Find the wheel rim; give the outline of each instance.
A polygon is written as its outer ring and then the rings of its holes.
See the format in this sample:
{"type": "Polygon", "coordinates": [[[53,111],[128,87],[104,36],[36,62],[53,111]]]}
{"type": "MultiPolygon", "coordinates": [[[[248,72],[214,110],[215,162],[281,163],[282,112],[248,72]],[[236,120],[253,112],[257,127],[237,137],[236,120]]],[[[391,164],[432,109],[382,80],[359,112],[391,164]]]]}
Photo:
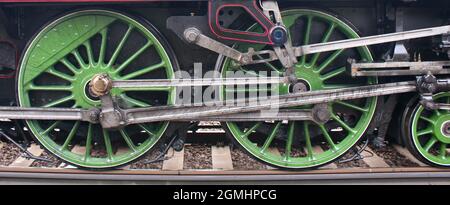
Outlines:
{"type": "MultiPolygon", "coordinates": [[[[227,127],[238,143],[253,156],[265,162],[275,166],[289,168],[307,168],[314,167],[329,163],[343,154],[356,144],[369,125],[375,111],[376,103],[376,97],[366,99],[329,103],[328,107],[332,112],[330,121],[326,123],[316,123],[312,121],[257,122],[247,123],[228,122],[227,127]],[[345,117],[349,113],[359,117],[351,122],[345,117]],[[281,154],[271,151],[271,147],[279,147],[280,143],[284,143],[279,150],[281,154]]],[[[347,51],[342,50],[334,52],[306,56],[299,59],[299,63],[295,67],[295,74],[299,80],[304,82],[310,90],[319,90],[350,87],[360,85],[373,84],[377,82],[376,78],[366,78],[362,80],[350,79],[345,75],[345,63],[346,59],[342,61],[341,56],[350,55],[352,51],[357,55],[351,57],[365,61],[372,61],[372,57],[367,46],[347,51]],[[338,66],[338,60],[344,64],[338,66]]],[[[344,22],[331,15],[318,11],[302,9],[283,11],[283,20],[290,33],[295,46],[319,42],[326,42],[330,40],[340,40],[339,36],[346,38],[358,38],[358,34],[344,22]],[[322,24],[322,32],[316,30],[316,24],[322,24]],[[301,34],[295,32],[301,26],[305,32],[301,34]],[[312,33],[322,33],[319,38],[312,33]]],[[[258,76],[254,71],[260,71],[265,69],[269,72],[273,71],[280,76],[283,74],[282,66],[274,64],[263,64],[265,68],[254,66],[253,68],[236,66],[231,59],[225,59],[222,65],[222,77],[226,78],[227,71],[240,71],[258,76]]],[[[290,85],[281,84],[270,88],[267,91],[283,94],[290,92],[290,85]]],[[[227,99],[226,95],[230,92],[245,92],[248,97],[254,91],[250,89],[240,90],[229,90],[222,88],[221,95],[222,99],[227,99]]],[[[250,46],[255,48],[255,45],[240,44],[235,47],[242,51],[246,51],[250,46]]],[[[254,32],[259,29],[256,25],[249,29],[254,32]]],[[[302,106],[295,109],[311,108],[311,106],[302,106]]],[[[264,46],[256,46],[255,50],[260,50],[264,46]]],[[[265,91],[258,88],[257,91],[265,91]]]]}
{"type": "MultiPolygon", "coordinates": [[[[122,80],[152,78],[174,78],[173,65],[167,51],[153,30],[133,18],[116,12],[100,10],[88,10],[73,13],[64,16],[52,22],[40,31],[26,49],[18,75],[17,86],[18,97],[20,105],[24,107],[67,107],[87,109],[100,106],[102,102],[89,94],[87,86],[94,75],[101,73],[106,73],[114,80],[122,80]]],[[[127,126],[121,129],[113,131],[102,129],[100,125],[76,121],[26,121],[29,129],[40,143],[49,151],[67,162],[83,167],[94,168],[106,168],[120,166],[130,162],[142,155],[154,146],[161,137],[168,126],[168,122],[151,123],[127,126]],[[75,146],[81,147],[81,151],[74,151],[75,146]]],[[[173,104],[175,91],[169,87],[141,89],[112,89],[111,94],[119,99],[120,106],[126,108],[173,104]]]]}
{"type": "MultiPolygon", "coordinates": [[[[433,111],[427,110],[421,105],[418,106],[414,113],[411,127],[413,144],[418,153],[431,163],[444,166],[450,166],[450,160],[449,151],[447,148],[450,143],[450,112],[445,110],[435,110],[433,111]]],[[[449,103],[450,101],[450,93],[441,93],[432,97],[436,102],[449,103]]]]}

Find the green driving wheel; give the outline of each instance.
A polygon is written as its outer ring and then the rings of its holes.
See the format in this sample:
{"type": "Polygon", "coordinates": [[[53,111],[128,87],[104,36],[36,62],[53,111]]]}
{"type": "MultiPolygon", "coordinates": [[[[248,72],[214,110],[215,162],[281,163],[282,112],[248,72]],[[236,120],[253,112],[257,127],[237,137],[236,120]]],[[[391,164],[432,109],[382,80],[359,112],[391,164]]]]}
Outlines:
{"type": "MultiPolygon", "coordinates": [[[[148,23],[118,12],[102,10],[82,10],[65,15],[50,22],[37,33],[25,49],[17,76],[17,89],[19,105],[25,107],[40,107],[77,108],[90,109],[101,105],[100,100],[89,93],[88,85],[93,76],[100,73],[108,74],[113,80],[146,79],[169,79],[174,77],[174,69],[178,68],[172,51],[154,28],[148,23]]],[[[169,123],[164,122],[130,125],[117,130],[105,130],[98,124],[76,121],[29,120],[27,124],[29,129],[36,139],[47,150],[68,163],[85,168],[108,168],[122,166],[138,158],[151,149],[163,135],[169,123]]],[[[172,87],[154,87],[143,89],[114,89],[110,92],[122,108],[132,108],[174,104],[175,92],[172,87]]]]}
{"type": "MultiPolygon", "coordinates": [[[[450,151],[449,147],[450,141],[450,112],[447,110],[428,110],[418,103],[411,115],[412,117],[409,124],[409,139],[408,148],[417,158],[426,163],[432,165],[444,166],[446,167],[450,166],[450,151]]],[[[433,98],[436,102],[450,104],[450,93],[441,93],[434,96],[433,98]]]]}
{"type": "MultiPolygon", "coordinates": [[[[331,115],[329,120],[325,122],[307,121],[271,121],[249,122],[228,122],[225,126],[235,141],[239,145],[252,156],[272,166],[297,169],[317,167],[331,162],[341,156],[357,143],[368,127],[374,114],[376,106],[376,97],[362,99],[333,102],[326,105],[331,115]]],[[[376,78],[351,78],[346,72],[346,64],[348,57],[362,61],[372,61],[371,54],[367,46],[353,49],[339,50],[333,52],[321,53],[300,57],[295,67],[295,74],[301,86],[296,87],[303,91],[312,91],[352,87],[378,83],[376,78]]],[[[284,23],[288,29],[294,46],[354,38],[360,37],[349,24],[329,14],[320,11],[305,9],[296,9],[282,12],[284,23]]],[[[283,76],[285,70],[279,62],[264,63],[250,66],[240,66],[228,58],[221,58],[219,64],[223,79],[229,77],[228,73],[239,71],[249,76],[283,76]]],[[[279,84],[279,85],[251,87],[221,87],[221,98],[225,100],[242,96],[246,97],[267,95],[281,95],[296,92],[295,85],[287,84],[279,84]]],[[[240,43],[234,47],[243,52],[252,46],[255,50],[270,49],[270,46],[262,46],[240,43]]],[[[256,25],[251,27],[249,31],[258,33],[263,30],[256,25]]],[[[302,106],[288,109],[310,109],[314,106],[302,106]]]]}

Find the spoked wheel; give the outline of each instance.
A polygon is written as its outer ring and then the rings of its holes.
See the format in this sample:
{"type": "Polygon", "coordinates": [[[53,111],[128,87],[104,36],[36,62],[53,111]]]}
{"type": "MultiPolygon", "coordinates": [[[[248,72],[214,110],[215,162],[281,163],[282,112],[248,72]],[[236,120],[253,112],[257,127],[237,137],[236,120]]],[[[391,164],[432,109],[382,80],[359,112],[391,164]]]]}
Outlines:
{"type": "MultiPolygon", "coordinates": [[[[43,107],[82,108],[87,109],[101,106],[100,100],[89,93],[88,85],[93,76],[100,73],[108,74],[113,80],[146,79],[164,79],[173,78],[177,64],[171,50],[155,29],[147,23],[117,12],[102,10],[84,10],[65,15],[53,21],[47,25],[34,37],[25,50],[17,77],[17,85],[18,101],[22,107],[43,107]]],[[[29,121],[27,124],[34,137],[49,151],[58,157],[71,164],[87,168],[110,168],[124,165],[138,158],[151,149],[162,136],[169,122],[152,123],[127,126],[118,130],[105,130],[98,124],[76,121],[29,121]]],[[[146,89],[113,89],[111,93],[123,108],[143,107],[174,104],[175,92],[171,87],[158,87],[146,89]]]]}
{"type": "MultiPolygon", "coordinates": [[[[357,143],[369,125],[374,114],[376,105],[376,97],[363,99],[335,102],[325,105],[331,113],[331,119],[323,124],[313,121],[290,121],[232,122],[226,123],[226,128],[232,135],[235,141],[251,155],[260,160],[273,166],[297,169],[317,167],[331,162],[345,153],[357,143]]],[[[295,74],[302,86],[303,91],[312,91],[352,87],[373,84],[377,82],[376,78],[363,78],[353,79],[346,73],[345,66],[348,58],[353,58],[362,61],[372,61],[371,54],[367,46],[355,49],[339,50],[334,52],[322,53],[301,57],[295,68],[295,74]]],[[[304,9],[297,9],[283,12],[283,20],[289,31],[294,46],[304,45],[314,43],[354,38],[360,37],[350,25],[332,15],[319,11],[304,9]]],[[[230,59],[219,59],[217,66],[221,65],[222,77],[226,79],[228,71],[241,71],[246,74],[256,76],[263,76],[260,71],[264,71],[283,77],[284,67],[278,62],[247,66],[239,66],[230,59]]],[[[248,87],[244,88],[236,88],[222,87],[221,96],[224,100],[239,96],[255,96],[255,93],[286,94],[293,92],[294,85],[286,84],[280,84],[262,88],[261,85],[256,89],[248,87]]],[[[245,44],[237,44],[236,49],[246,52],[250,46],[258,50],[263,49],[264,46],[245,44]]],[[[253,26],[249,30],[255,32],[263,31],[257,26],[253,26]]],[[[313,106],[302,106],[288,109],[311,109],[313,106]]]]}
{"type": "MultiPolygon", "coordinates": [[[[450,167],[450,150],[449,146],[450,142],[450,112],[446,110],[428,110],[418,103],[407,120],[408,124],[408,143],[407,141],[408,148],[418,159],[430,165],[450,167]]],[[[445,103],[450,103],[450,93],[440,93],[433,97],[436,102],[445,103]]]]}

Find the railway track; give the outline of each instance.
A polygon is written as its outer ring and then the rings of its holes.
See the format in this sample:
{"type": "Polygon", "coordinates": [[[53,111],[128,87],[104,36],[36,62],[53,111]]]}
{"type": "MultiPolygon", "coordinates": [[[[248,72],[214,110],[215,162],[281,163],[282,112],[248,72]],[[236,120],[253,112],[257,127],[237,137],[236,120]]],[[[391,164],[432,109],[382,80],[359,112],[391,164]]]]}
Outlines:
{"type": "MultiPolygon", "coordinates": [[[[430,167],[418,161],[404,148],[396,145],[390,146],[380,151],[367,147],[362,153],[363,159],[347,162],[336,162],[316,170],[298,171],[286,171],[264,165],[248,157],[241,151],[233,148],[226,143],[211,143],[207,141],[188,139],[195,143],[187,143],[181,151],[176,151],[172,148],[166,153],[163,161],[149,164],[144,161],[155,158],[159,153],[152,152],[140,160],[117,170],[101,171],[82,170],[56,160],[53,164],[25,158],[17,152],[11,156],[2,157],[0,169],[0,184],[212,184],[346,184],[450,184],[450,170],[430,167]]],[[[41,157],[55,160],[56,158],[50,156],[36,144],[32,144],[28,149],[29,152],[41,157]]],[[[218,139],[224,136],[219,130],[207,129],[206,133],[198,132],[202,134],[196,138],[208,136],[208,138],[218,139]]],[[[9,149],[13,149],[11,144],[0,143],[0,152],[5,153],[9,149]]],[[[75,147],[71,150],[77,149],[82,151],[83,147],[75,147]]],[[[276,153],[279,150],[271,150],[276,153]]]]}
{"type": "Polygon", "coordinates": [[[182,170],[178,171],[156,170],[122,170],[106,171],[102,172],[63,168],[37,168],[15,167],[0,167],[0,178],[1,184],[183,184],[187,185],[196,184],[265,184],[373,184],[433,184],[446,185],[450,184],[450,171],[441,169],[426,167],[398,168],[359,168],[323,169],[299,172],[276,170],[248,170],[242,171],[232,170],[228,171],[212,170],[182,170]]]}

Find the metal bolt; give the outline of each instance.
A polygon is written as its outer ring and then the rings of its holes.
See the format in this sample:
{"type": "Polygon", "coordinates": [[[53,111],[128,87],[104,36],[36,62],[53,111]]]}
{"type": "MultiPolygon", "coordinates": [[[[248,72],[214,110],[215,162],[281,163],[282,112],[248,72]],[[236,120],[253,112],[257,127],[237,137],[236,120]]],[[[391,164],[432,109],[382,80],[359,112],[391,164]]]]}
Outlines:
{"type": "Polygon", "coordinates": [[[190,28],[186,29],[184,34],[185,38],[189,43],[193,43],[197,41],[199,34],[200,36],[200,31],[198,29],[194,28],[190,28]]]}
{"type": "Polygon", "coordinates": [[[96,97],[102,96],[108,94],[109,92],[112,88],[112,82],[108,75],[106,74],[96,74],[92,79],[89,84],[89,90],[92,95],[96,97]]]}
{"type": "Polygon", "coordinates": [[[450,137],[450,121],[447,121],[447,123],[446,121],[442,127],[442,132],[446,137],[450,137]]]}
{"type": "Polygon", "coordinates": [[[92,121],[96,121],[97,119],[97,115],[93,113],[90,114],[90,118],[92,121]]]}
{"type": "Polygon", "coordinates": [[[292,92],[295,93],[305,92],[308,91],[308,86],[301,82],[297,83],[293,86],[292,92]]]}
{"type": "Polygon", "coordinates": [[[249,56],[245,55],[246,56],[242,56],[241,61],[242,64],[247,64],[251,63],[251,58],[249,56]]]}
{"type": "Polygon", "coordinates": [[[328,105],[326,104],[317,104],[319,105],[315,105],[312,110],[314,120],[320,123],[324,123],[330,120],[331,116],[331,114],[328,108],[328,105]]]}

